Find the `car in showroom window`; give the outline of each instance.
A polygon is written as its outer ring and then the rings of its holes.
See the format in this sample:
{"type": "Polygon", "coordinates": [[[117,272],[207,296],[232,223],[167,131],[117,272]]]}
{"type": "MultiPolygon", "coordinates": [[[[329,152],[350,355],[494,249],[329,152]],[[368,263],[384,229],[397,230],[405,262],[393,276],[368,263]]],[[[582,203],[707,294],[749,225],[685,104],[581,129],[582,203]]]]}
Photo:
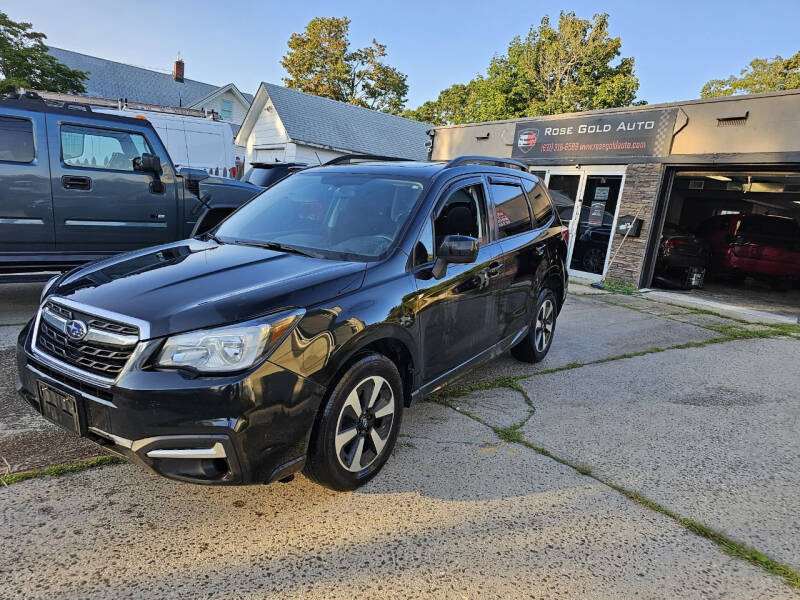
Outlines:
{"type": "Polygon", "coordinates": [[[375,476],[392,453],[405,409],[480,363],[509,349],[520,361],[542,361],[553,343],[557,317],[567,293],[565,231],[543,186],[518,163],[502,159],[465,157],[446,163],[377,160],[311,167],[273,185],[208,232],[190,239],[138,250],[86,265],[54,278],[43,290],[39,313],[24,329],[18,342],[19,390],[25,400],[45,418],[165,477],[202,484],[244,484],[286,481],[301,470],[312,480],[336,490],[352,490],[375,476]],[[493,187],[494,176],[508,183],[493,187]]]}

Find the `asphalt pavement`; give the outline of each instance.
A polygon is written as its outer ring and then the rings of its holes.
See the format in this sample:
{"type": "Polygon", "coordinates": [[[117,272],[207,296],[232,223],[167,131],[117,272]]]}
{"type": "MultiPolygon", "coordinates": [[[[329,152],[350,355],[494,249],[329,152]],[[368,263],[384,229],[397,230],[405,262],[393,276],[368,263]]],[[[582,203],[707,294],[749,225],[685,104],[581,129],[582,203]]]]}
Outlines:
{"type": "MultiPolygon", "coordinates": [[[[60,477],[38,478],[0,488],[2,598],[517,598],[799,598],[798,590],[768,569],[725,552],[720,545],[653,508],[657,507],[714,529],[733,543],[749,547],[800,572],[798,413],[800,374],[796,369],[800,339],[782,336],[717,342],[720,334],[708,327],[737,324],[724,318],[631,296],[571,295],[560,318],[552,353],[540,365],[523,365],[506,356],[485,365],[434,401],[420,402],[407,411],[397,447],[382,473],[356,493],[333,493],[299,476],[292,483],[233,488],[186,485],[159,478],[131,465],[114,465],[60,477]],[[646,506],[629,499],[635,493],[652,502],[646,506]],[[505,375],[521,375],[510,388],[505,375]]],[[[15,471],[53,461],[74,438],[43,424],[10,393],[12,351],[0,352],[0,454],[6,455],[14,435],[15,471]]],[[[89,447],[69,454],[70,459],[96,451],[89,447]]],[[[14,307],[24,317],[24,301],[14,307]]]]}

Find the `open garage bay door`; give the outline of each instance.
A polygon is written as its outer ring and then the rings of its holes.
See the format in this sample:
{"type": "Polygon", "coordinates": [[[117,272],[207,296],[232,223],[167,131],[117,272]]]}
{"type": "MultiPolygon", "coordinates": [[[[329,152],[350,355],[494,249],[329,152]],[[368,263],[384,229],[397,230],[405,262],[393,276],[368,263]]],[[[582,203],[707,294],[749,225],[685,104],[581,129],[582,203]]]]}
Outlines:
{"type": "Polygon", "coordinates": [[[800,314],[800,170],[685,170],[675,170],[664,210],[663,227],[654,252],[655,262],[651,286],[677,290],[703,285],[689,293],[718,303],[794,317],[800,314]]]}

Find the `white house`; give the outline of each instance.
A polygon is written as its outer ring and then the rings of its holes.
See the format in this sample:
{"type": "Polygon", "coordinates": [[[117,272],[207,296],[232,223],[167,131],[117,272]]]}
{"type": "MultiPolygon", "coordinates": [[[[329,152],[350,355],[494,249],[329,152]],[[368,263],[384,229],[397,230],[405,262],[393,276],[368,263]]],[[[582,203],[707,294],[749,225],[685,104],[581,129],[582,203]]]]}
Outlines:
{"type": "Polygon", "coordinates": [[[426,159],[429,125],[390,114],[308,94],[262,81],[236,138],[236,145],[245,147],[247,167],[254,162],[298,162],[316,164],[347,153],[362,153],[420,160],[426,159]]]}
{"type": "Polygon", "coordinates": [[[237,134],[250,106],[251,99],[244,95],[232,82],[214,90],[194,102],[188,107],[203,110],[207,112],[214,111],[225,121],[231,124],[234,136],[237,134]]]}

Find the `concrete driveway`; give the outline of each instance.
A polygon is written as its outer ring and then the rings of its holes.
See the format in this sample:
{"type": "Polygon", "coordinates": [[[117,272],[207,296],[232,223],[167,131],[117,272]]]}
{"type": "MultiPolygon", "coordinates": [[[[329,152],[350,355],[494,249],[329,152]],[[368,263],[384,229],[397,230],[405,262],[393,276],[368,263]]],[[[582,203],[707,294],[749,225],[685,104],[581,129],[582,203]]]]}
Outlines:
{"type": "MultiPolygon", "coordinates": [[[[271,597],[624,598],[630,597],[799,598],[800,534],[798,527],[800,477],[798,340],[788,331],[738,323],[718,316],[635,297],[572,295],[559,320],[555,346],[545,362],[530,368],[504,356],[474,372],[462,384],[408,410],[394,455],[378,478],[355,493],[334,494],[298,477],[293,483],[241,488],[212,488],[179,484],[152,476],[131,465],[109,466],[61,477],[42,477],[0,488],[0,512],[5,541],[0,547],[4,598],[262,598],[271,597]]],[[[0,395],[0,454],[5,454],[8,429],[23,420],[31,421],[8,392],[8,364],[4,362],[0,395]]],[[[43,430],[31,426],[16,438],[38,449],[43,430]]],[[[32,459],[20,451],[15,468],[26,468],[32,459]]],[[[51,430],[50,448],[69,438],[51,430]]]]}

